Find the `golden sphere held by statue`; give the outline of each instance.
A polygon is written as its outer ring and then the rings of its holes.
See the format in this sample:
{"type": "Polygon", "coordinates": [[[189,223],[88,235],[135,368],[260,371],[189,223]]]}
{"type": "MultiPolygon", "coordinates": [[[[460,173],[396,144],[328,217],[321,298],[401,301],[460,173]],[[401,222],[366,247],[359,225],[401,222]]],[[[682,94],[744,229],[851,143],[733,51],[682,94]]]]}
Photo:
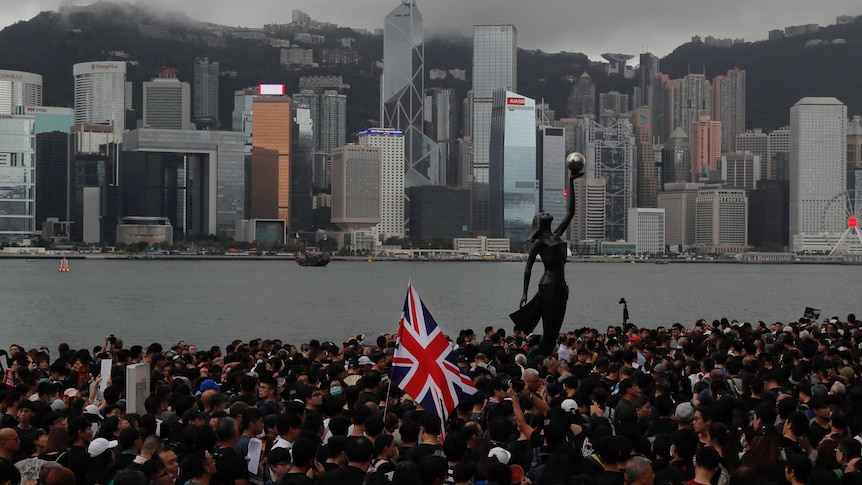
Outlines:
{"type": "Polygon", "coordinates": [[[578,174],[584,169],[586,160],[584,156],[580,153],[576,152],[572,152],[566,156],[566,164],[572,175],[578,174]]]}

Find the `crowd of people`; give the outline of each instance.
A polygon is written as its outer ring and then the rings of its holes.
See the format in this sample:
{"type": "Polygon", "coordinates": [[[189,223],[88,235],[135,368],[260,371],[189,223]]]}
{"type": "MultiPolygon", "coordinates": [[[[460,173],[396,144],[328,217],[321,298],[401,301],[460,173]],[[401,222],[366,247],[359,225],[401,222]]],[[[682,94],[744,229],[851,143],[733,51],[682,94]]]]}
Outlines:
{"type": "Polygon", "coordinates": [[[71,349],[68,345],[28,350],[14,344],[1,353],[6,365],[0,392],[0,485],[187,485],[404,485],[411,484],[742,485],[862,484],[862,323],[850,316],[783,323],[745,323],[724,319],[648,329],[629,324],[602,329],[584,328],[560,334],[550,356],[540,351],[541,336],[486,327],[482,336],[465,329],[451,342],[461,371],[472,380],[477,392],[461,401],[444,421],[393,384],[388,377],[397,342],[395,335],[351,338],[341,344],[314,340],[297,346],[279,339],[252,339],[204,349],[182,340],[169,347],[158,344],[128,346],[112,335],[94,349],[71,349]],[[149,390],[126,385],[128,365],[149,363],[149,390]],[[99,373],[109,360],[110,375],[99,373]]]}

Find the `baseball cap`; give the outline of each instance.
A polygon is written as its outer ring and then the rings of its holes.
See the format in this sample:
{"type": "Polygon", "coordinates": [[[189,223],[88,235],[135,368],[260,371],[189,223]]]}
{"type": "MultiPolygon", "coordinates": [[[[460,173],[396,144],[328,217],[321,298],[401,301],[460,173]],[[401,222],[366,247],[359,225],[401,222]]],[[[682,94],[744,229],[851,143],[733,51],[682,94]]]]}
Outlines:
{"type": "Polygon", "coordinates": [[[693,420],[695,410],[692,404],[686,402],[678,405],[675,411],[675,415],[677,422],[684,424],[690,424],[693,420]]]}
{"type": "Polygon", "coordinates": [[[361,366],[368,365],[372,365],[374,364],[371,359],[367,356],[362,355],[359,359],[358,364],[361,366]]]}
{"type": "Polygon", "coordinates": [[[200,392],[202,393],[209,390],[214,389],[220,389],[222,385],[217,383],[212,379],[206,379],[200,383],[200,392]]]}
{"type": "Polygon", "coordinates": [[[561,408],[564,412],[572,414],[578,414],[578,407],[577,402],[573,399],[569,398],[562,401],[561,408]]]}

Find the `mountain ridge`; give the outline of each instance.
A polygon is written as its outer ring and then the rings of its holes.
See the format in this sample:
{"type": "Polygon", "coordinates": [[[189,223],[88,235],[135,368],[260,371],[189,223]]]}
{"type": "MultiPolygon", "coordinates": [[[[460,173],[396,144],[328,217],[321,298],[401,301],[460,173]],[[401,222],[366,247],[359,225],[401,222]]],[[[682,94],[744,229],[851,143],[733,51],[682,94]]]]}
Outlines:
{"type": "MultiPolygon", "coordinates": [[[[178,67],[180,80],[192,83],[194,57],[207,57],[220,63],[220,117],[223,129],[229,129],[235,90],[267,82],[286,84],[288,93],[296,92],[300,75],[341,75],[351,87],[348,94],[348,136],[377,123],[379,108],[379,63],[382,59],[382,38],[344,27],[325,26],[320,32],[328,39],[320,47],[340,47],[339,38],[354,38],[353,48],[359,51],[359,64],[288,70],[279,66],[279,49],[257,40],[239,38],[229,34],[242,29],[198,22],[184,16],[158,13],[139,5],[103,2],[86,7],[74,7],[60,12],[42,12],[31,19],[13,24],[0,31],[0,68],[42,74],[45,106],[71,106],[73,102],[72,65],[78,62],[115,59],[131,61],[126,78],[133,83],[133,104],[140,117],[141,83],[154,78],[163,67],[178,67]],[[221,29],[225,35],[212,34],[221,29]]],[[[746,128],[774,129],[789,124],[789,108],[804,96],[834,96],[846,104],[850,114],[862,112],[862,91],[855,80],[862,79],[862,64],[852,60],[862,58],[862,16],[851,23],[822,27],[819,32],[772,41],[758,41],[722,48],[691,42],[682,45],[660,60],[661,71],[673,78],[682,77],[696,65],[710,78],[736,67],[747,71],[746,128]],[[805,47],[807,41],[843,39],[844,43],[805,47]]],[[[585,70],[594,78],[597,93],[615,90],[631,94],[636,81],[606,76],[599,65],[580,53],[518,49],[518,92],[549,104],[561,118],[566,114],[566,99],[577,77],[585,70]]],[[[472,64],[472,39],[465,37],[430,37],[425,42],[426,69],[464,69],[470,75],[472,64]]],[[[454,88],[464,97],[470,83],[451,79],[426,81],[426,87],[440,86],[454,88]]],[[[268,32],[269,37],[294,40],[285,33],[268,32]]]]}

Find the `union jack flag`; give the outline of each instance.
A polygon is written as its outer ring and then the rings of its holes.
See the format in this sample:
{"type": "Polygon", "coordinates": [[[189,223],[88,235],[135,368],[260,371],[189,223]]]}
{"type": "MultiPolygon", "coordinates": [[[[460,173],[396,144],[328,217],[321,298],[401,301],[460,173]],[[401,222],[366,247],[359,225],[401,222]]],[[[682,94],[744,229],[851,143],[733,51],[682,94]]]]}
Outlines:
{"type": "Polygon", "coordinates": [[[471,380],[461,373],[456,360],[458,356],[410,283],[408,288],[403,311],[399,324],[398,337],[390,375],[393,382],[427,411],[435,413],[441,418],[441,423],[445,426],[447,417],[463,398],[476,392],[471,380]]]}

